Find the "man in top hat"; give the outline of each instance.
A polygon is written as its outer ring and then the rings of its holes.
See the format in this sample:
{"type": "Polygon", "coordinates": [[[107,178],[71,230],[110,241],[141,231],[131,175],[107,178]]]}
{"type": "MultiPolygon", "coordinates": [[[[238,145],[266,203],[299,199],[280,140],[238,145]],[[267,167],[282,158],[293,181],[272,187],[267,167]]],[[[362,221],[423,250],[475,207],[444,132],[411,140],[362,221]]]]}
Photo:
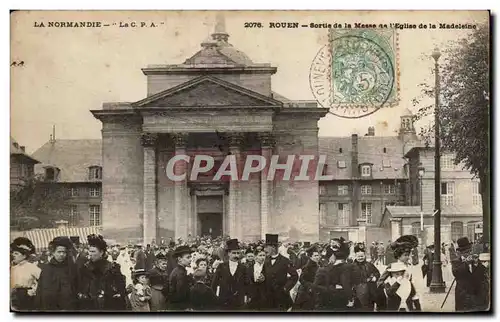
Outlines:
{"type": "Polygon", "coordinates": [[[218,294],[220,305],[222,310],[239,310],[243,308],[245,304],[249,283],[249,279],[246,268],[243,264],[239,263],[240,255],[240,247],[237,239],[231,239],[226,242],[226,249],[228,257],[228,261],[226,261],[217,266],[211,285],[213,291],[217,294],[217,288],[219,288],[218,294]]]}
{"type": "Polygon", "coordinates": [[[291,261],[278,253],[278,234],[266,234],[265,251],[268,257],[265,262],[263,270],[265,281],[267,287],[269,300],[269,309],[275,311],[285,311],[292,306],[293,302],[290,296],[290,290],[294,287],[298,280],[298,276],[297,272],[292,265],[291,261]]]}
{"type": "Polygon", "coordinates": [[[452,272],[456,280],[455,297],[455,310],[458,312],[487,310],[489,307],[489,291],[488,270],[479,260],[479,255],[472,253],[472,246],[467,237],[462,237],[457,240],[457,258],[452,261],[452,272]]]}
{"type": "Polygon", "coordinates": [[[173,257],[177,262],[177,266],[172,271],[169,277],[169,293],[168,298],[170,305],[170,309],[176,311],[184,311],[189,308],[189,290],[192,284],[191,276],[188,275],[186,268],[191,264],[192,252],[189,246],[184,245],[180,245],[173,251],[173,257]]]}

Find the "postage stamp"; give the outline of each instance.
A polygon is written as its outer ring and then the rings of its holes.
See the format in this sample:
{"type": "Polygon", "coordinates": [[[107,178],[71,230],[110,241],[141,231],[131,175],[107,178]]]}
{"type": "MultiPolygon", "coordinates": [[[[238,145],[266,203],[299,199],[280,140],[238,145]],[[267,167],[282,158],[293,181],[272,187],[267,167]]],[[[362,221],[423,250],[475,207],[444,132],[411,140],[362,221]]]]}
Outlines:
{"type": "Polygon", "coordinates": [[[395,29],[354,29],[344,30],[330,29],[328,44],[321,48],[311,65],[310,80],[311,90],[321,106],[329,108],[331,113],[340,117],[351,118],[360,118],[371,114],[383,107],[391,107],[397,105],[399,100],[399,77],[397,53],[397,33],[395,29]]]}

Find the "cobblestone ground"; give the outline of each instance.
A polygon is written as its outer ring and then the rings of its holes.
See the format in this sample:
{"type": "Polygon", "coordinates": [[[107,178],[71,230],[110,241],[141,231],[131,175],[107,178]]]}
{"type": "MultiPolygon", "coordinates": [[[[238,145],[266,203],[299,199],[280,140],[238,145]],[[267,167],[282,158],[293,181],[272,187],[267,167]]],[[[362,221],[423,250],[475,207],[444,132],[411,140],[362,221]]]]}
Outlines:
{"type": "MultiPolygon", "coordinates": [[[[421,268],[422,262],[418,266],[414,266],[411,268],[412,280],[415,286],[417,293],[419,296],[422,310],[426,312],[455,312],[455,295],[454,291],[455,287],[454,285],[442,309],[441,306],[453,281],[453,276],[451,270],[451,265],[443,265],[443,276],[446,286],[446,293],[430,293],[429,289],[426,285],[426,281],[422,278],[421,268]]],[[[377,265],[377,267],[382,274],[387,266],[377,265]]]]}

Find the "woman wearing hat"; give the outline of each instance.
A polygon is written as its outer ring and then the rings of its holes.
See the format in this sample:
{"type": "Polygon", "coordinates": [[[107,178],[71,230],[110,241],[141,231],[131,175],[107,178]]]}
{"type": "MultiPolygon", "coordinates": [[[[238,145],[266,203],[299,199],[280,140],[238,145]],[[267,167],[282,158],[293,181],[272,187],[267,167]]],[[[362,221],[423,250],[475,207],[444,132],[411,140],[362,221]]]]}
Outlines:
{"type": "Polygon", "coordinates": [[[192,278],[187,273],[186,269],[191,263],[191,254],[192,252],[190,247],[185,245],[179,245],[174,251],[172,256],[177,262],[177,266],[172,271],[169,277],[169,293],[168,298],[169,304],[169,308],[174,311],[184,311],[189,309],[189,302],[190,296],[189,291],[192,284],[192,278]]]}
{"type": "MultiPolygon", "coordinates": [[[[411,285],[412,289],[415,289],[412,280],[411,266],[409,262],[412,249],[418,246],[418,239],[412,235],[405,235],[400,237],[390,245],[396,260],[397,261],[387,266],[386,270],[380,277],[377,282],[377,311],[382,311],[387,309],[388,305],[387,292],[384,291],[384,286],[386,281],[391,275],[389,269],[394,265],[405,265],[404,276],[405,280],[408,280],[411,285]]],[[[410,310],[421,310],[419,299],[417,294],[412,293],[413,309],[410,310]]]]}
{"type": "Polygon", "coordinates": [[[107,260],[107,245],[102,236],[93,234],[87,237],[87,241],[89,246],[89,258],[80,271],[78,296],[80,310],[97,311],[109,310],[112,311],[120,311],[126,309],[126,298],[125,277],[121,274],[120,265],[116,263],[112,263],[107,260]]]}
{"type": "Polygon", "coordinates": [[[490,297],[489,299],[488,270],[479,260],[479,256],[472,253],[472,246],[467,237],[462,237],[457,240],[457,258],[452,261],[452,272],[456,280],[455,295],[455,311],[459,312],[487,310],[489,306],[490,297]]]}
{"type": "Polygon", "coordinates": [[[131,286],[130,302],[132,311],[137,312],[150,312],[151,289],[148,278],[148,272],[144,269],[137,269],[132,273],[134,286],[131,286]]]}
{"type": "Polygon", "coordinates": [[[380,277],[380,273],[373,263],[366,261],[366,252],[364,244],[358,244],[354,247],[355,259],[353,265],[353,282],[356,299],[355,307],[360,309],[362,311],[369,311],[373,312],[376,298],[376,283],[380,277]]]}
{"type": "Polygon", "coordinates": [[[167,300],[166,296],[168,295],[168,284],[169,276],[167,270],[167,263],[168,259],[166,254],[161,252],[156,255],[156,260],[155,265],[149,272],[149,277],[151,288],[151,293],[150,308],[152,312],[159,311],[163,311],[167,310],[167,300]]]}
{"type": "Polygon", "coordinates": [[[345,263],[350,251],[348,243],[342,238],[333,239],[322,255],[328,260],[328,264],[324,267],[317,270],[313,286],[316,293],[316,310],[325,311],[346,311],[352,309],[354,302],[351,277],[353,268],[351,264],[345,263]]]}
{"type": "Polygon", "coordinates": [[[300,284],[297,292],[297,296],[293,306],[293,311],[310,311],[314,310],[314,306],[315,302],[313,288],[312,288],[321,257],[317,247],[314,246],[307,248],[306,253],[309,259],[306,265],[302,267],[302,271],[299,278],[300,284]]]}
{"type": "Polygon", "coordinates": [[[34,296],[36,292],[37,284],[41,271],[38,266],[28,261],[29,256],[35,253],[35,248],[32,242],[28,238],[22,237],[18,237],[10,244],[12,264],[10,274],[11,304],[14,311],[28,311],[34,309],[34,296]]]}
{"type": "Polygon", "coordinates": [[[73,245],[71,241],[68,237],[57,237],[50,243],[49,247],[51,254],[51,260],[42,268],[35,299],[35,305],[38,310],[47,311],[71,311],[77,309],[77,287],[78,279],[76,266],[70,254],[73,245]]]}
{"type": "Polygon", "coordinates": [[[387,269],[388,275],[384,283],[384,291],[387,297],[386,311],[400,311],[404,312],[411,311],[420,311],[420,305],[417,306],[413,298],[416,294],[414,286],[405,274],[405,273],[408,268],[403,262],[395,262],[387,269]]]}

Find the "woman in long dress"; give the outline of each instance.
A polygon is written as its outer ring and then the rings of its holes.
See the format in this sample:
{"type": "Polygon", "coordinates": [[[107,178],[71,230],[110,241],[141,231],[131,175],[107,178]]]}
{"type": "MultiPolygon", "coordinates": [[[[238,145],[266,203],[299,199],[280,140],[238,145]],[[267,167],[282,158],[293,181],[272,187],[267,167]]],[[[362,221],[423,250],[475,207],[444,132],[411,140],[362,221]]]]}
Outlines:
{"type": "Polygon", "coordinates": [[[73,246],[71,240],[66,237],[56,237],[50,244],[50,248],[52,256],[49,262],[43,266],[39,280],[35,300],[35,306],[37,310],[48,311],[72,311],[77,309],[77,287],[78,279],[76,266],[70,253],[73,246]]]}
{"type": "Polygon", "coordinates": [[[120,265],[116,263],[112,263],[107,260],[107,245],[102,236],[93,234],[87,237],[89,248],[89,259],[83,266],[80,271],[78,293],[79,305],[79,309],[87,311],[122,311],[126,309],[126,293],[125,278],[121,272],[120,265]]]}
{"type": "Polygon", "coordinates": [[[314,296],[313,285],[316,274],[319,267],[319,262],[321,257],[320,253],[316,247],[313,246],[307,249],[306,253],[308,257],[308,261],[302,269],[299,279],[300,284],[297,293],[297,297],[293,306],[293,311],[310,311],[314,310],[315,300],[314,296]]]}
{"type": "Polygon", "coordinates": [[[14,311],[30,311],[35,309],[34,304],[34,297],[36,293],[37,285],[41,270],[37,265],[28,261],[29,256],[35,253],[35,248],[32,242],[28,238],[22,237],[17,237],[10,246],[11,252],[11,269],[10,276],[11,302],[11,306],[14,311]]]}

